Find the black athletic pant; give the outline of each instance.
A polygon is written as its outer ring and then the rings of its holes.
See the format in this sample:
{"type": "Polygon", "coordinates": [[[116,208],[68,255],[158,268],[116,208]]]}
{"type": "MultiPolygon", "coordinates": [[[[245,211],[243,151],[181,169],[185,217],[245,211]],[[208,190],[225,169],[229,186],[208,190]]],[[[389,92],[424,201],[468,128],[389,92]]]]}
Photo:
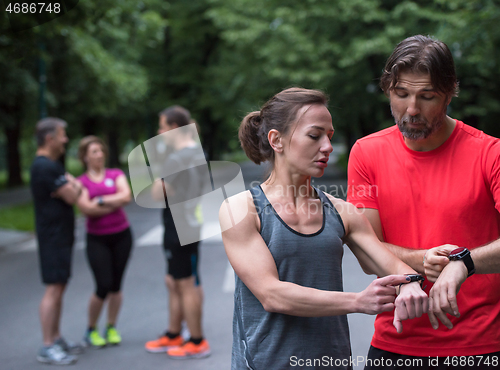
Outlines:
{"type": "Polygon", "coordinates": [[[93,273],[96,287],[96,295],[100,298],[104,300],[109,292],[114,293],[120,291],[122,279],[131,250],[132,246],[132,237],[130,228],[118,233],[102,235],[87,234],[87,247],[86,251],[88,261],[93,273]]]}
{"type": "MultiPolygon", "coordinates": [[[[368,356],[364,370],[432,370],[483,370],[499,368],[500,362],[500,352],[491,353],[482,355],[468,356],[429,357],[419,357],[406,355],[402,355],[386,351],[370,346],[368,356]]],[[[418,346],[418,341],[415,345],[418,346]]]]}

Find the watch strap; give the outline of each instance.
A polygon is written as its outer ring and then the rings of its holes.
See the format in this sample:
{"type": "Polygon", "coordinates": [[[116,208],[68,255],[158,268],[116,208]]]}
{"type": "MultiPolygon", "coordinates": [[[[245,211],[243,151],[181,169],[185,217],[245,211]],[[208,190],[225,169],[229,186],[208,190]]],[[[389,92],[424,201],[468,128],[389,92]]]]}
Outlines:
{"type": "Polygon", "coordinates": [[[464,248],[464,250],[459,252],[455,254],[453,250],[448,257],[451,261],[462,261],[465,265],[468,271],[468,277],[474,274],[475,272],[475,268],[471,255],[470,251],[468,249],[464,248]]]}
{"type": "Polygon", "coordinates": [[[468,272],[468,277],[474,274],[475,272],[475,268],[470,252],[467,254],[461,259],[464,263],[467,268],[468,272]]]}

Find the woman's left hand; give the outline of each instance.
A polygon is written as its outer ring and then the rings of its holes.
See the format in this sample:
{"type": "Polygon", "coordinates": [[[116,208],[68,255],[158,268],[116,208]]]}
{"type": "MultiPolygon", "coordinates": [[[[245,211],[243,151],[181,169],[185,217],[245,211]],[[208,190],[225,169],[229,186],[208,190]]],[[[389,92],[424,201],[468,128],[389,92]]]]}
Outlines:
{"type": "Polygon", "coordinates": [[[403,331],[402,321],[419,317],[428,312],[429,306],[428,296],[421,288],[419,282],[413,282],[411,283],[401,285],[400,293],[396,299],[395,304],[396,308],[394,314],[394,319],[393,324],[399,334],[403,331]]]}

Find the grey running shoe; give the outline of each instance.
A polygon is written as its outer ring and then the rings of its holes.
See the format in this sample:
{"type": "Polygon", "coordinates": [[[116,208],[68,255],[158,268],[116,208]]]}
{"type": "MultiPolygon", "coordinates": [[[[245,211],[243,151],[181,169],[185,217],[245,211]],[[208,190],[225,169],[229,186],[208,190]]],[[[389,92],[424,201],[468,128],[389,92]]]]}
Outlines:
{"type": "Polygon", "coordinates": [[[45,347],[45,346],[41,348],[37,356],[37,360],[42,363],[50,364],[55,365],[68,365],[73,364],[77,361],[77,357],[73,355],[70,355],[63,351],[61,347],[56,344],[51,345],[53,346],[45,347]]]}
{"type": "Polygon", "coordinates": [[[76,355],[81,354],[84,352],[84,346],[78,343],[73,342],[65,339],[66,338],[61,337],[53,343],[59,345],[62,349],[64,351],[68,354],[72,355],[76,355]]]}

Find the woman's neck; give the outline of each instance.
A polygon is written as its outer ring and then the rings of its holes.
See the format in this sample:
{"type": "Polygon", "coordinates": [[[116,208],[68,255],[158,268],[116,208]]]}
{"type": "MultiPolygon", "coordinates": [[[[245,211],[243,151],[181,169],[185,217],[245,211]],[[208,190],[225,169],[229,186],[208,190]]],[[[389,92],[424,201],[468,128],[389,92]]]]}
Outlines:
{"type": "Polygon", "coordinates": [[[274,195],[288,199],[305,198],[316,198],[316,193],[311,185],[311,176],[308,176],[296,174],[284,173],[275,169],[272,172],[268,179],[263,183],[263,187],[269,195],[274,195]]]}
{"type": "Polygon", "coordinates": [[[90,167],[90,165],[87,169],[87,173],[93,177],[96,178],[101,177],[104,173],[104,168],[102,167],[97,166],[95,167],[90,167]]]}

